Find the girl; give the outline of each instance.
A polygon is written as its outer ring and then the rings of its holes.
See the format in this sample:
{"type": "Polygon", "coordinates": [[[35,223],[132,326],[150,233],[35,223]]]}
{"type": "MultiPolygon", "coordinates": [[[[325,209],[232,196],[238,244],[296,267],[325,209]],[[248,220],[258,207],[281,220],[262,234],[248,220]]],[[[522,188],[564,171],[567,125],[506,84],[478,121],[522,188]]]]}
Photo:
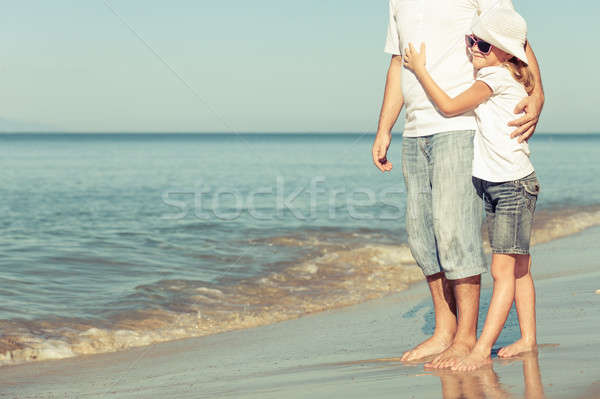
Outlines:
{"type": "Polygon", "coordinates": [[[533,77],[527,66],[525,51],[527,25],[523,18],[512,9],[496,9],[474,19],[472,34],[466,36],[467,49],[471,54],[476,76],[474,84],[467,90],[452,99],[437,85],[426,69],[425,45],[421,44],[420,52],[416,51],[411,43],[404,53],[404,65],[415,74],[427,94],[440,112],[447,116],[454,116],[471,110],[475,111],[479,129],[475,137],[473,168],[473,181],[479,195],[484,199],[490,244],[493,252],[491,270],[494,281],[493,293],[482,334],[469,355],[453,366],[452,370],[469,371],[491,363],[491,350],[506,322],[513,300],[516,304],[522,339],[499,351],[499,356],[507,357],[536,349],[535,292],[530,272],[531,259],[529,255],[529,249],[532,221],[539,188],[539,184],[529,157],[528,144],[510,138],[511,129],[507,123],[513,119],[515,106],[533,90],[534,82],[533,77]]]}

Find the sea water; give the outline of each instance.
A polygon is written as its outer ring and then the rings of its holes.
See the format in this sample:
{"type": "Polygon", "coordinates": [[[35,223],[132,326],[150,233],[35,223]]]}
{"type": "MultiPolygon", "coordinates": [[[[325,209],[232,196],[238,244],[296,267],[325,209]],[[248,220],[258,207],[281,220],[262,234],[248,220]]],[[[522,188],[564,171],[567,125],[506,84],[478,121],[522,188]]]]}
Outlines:
{"type": "MultiPolygon", "coordinates": [[[[400,157],[401,137],[394,137],[388,156],[394,167],[391,173],[381,174],[371,162],[372,135],[348,134],[1,134],[0,147],[0,365],[110,351],[175,339],[262,325],[375,298],[404,289],[410,283],[423,278],[407,248],[404,224],[405,196],[400,157]]],[[[577,232],[600,222],[600,135],[535,135],[530,143],[532,158],[542,188],[538,203],[533,241],[542,242],[577,232]]]]}

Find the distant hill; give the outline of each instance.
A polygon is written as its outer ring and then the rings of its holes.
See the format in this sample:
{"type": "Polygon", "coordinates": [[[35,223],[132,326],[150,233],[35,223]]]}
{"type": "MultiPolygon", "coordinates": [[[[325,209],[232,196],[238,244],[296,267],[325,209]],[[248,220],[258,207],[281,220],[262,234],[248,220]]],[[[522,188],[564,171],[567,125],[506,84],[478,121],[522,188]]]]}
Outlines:
{"type": "Polygon", "coordinates": [[[0,133],[9,133],[32,132],[46,132],[62,130],[54,127],[38,123],[15,120],[12,119],[0,118],[0,133]]]}

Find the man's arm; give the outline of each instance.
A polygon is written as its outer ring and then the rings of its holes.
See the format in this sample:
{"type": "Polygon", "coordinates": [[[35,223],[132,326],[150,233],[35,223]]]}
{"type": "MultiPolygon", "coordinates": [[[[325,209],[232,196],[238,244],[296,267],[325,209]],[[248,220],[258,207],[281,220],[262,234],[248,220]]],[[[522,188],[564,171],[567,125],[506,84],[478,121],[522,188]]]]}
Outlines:
{"type": "Polygon", "coordinates": [[[534,90],[529,97],[521,101],[516,107],[515,112],[517,114],[525,111],[525,115],[509,123],[509,125],[518,127],[511,135],[512,138],[519,136],[518,142],[528,141],[535,131],[545,100],[544,93],[539,66],[537,60],[528,40],[526,47],[526,55],[529,62],[528,64],[534,78],[535,84],[534,90]]]}
{"type": "Polygon", "coordinates": [[[388,69],[383,102],[379,119],[378,127],[372,150],[373,161],[376,167],[383,172],[392,170],[392,164],[386,160],[387,151],[391,142],[391,131],[398,118],[404,104],[401,82],[402,66],[402,55],[393,55],[388,69]]]}

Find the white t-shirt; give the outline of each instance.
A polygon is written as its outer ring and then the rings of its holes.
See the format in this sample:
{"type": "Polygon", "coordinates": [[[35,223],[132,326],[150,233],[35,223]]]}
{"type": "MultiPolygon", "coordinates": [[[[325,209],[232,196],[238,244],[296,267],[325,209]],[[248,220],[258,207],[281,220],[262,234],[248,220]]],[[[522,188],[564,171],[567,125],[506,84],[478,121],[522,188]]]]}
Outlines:
{"type": "MultiPolygon", "coordinates": [[[[416,0],[389,0],[389,21],[385,52],[398,55],[411,43],[418,49],[421,42],[426,44],[427,69],[438,84],[453,98],[470,87],[474,81],[473,67],[468,57],[464,36],[471,32],[471,25],[475,14],[489,12],[501,7],[514,8],[511,0],[444,0],[438,1],[416,0]]],[[[473,112],[449,118],[441,115],[429,99],[413,73],[403,68],[402,73],[402,89],[406,108],[405,137],[427,136],[437,133],[458,130],[476,130],[476,124],[473,112]]]]}
{"type": "Polygon", "coordinates": [[[476,79],[484,82],[494,91],[490,98],[475,109],[478,131],[475,136],[474,147],[473,176],[492,182],[502,182],[516,180],[531,174],[534,170],[529,158],[530,152],[527,142],[518,143],[517,139],[509,137],[515,128],[506,125],[517,117],[514,113],[514,108],[527,94],[522,84],[516,81],[508,69],[501,66],[481,68],[477,73],[476,79]]]}

